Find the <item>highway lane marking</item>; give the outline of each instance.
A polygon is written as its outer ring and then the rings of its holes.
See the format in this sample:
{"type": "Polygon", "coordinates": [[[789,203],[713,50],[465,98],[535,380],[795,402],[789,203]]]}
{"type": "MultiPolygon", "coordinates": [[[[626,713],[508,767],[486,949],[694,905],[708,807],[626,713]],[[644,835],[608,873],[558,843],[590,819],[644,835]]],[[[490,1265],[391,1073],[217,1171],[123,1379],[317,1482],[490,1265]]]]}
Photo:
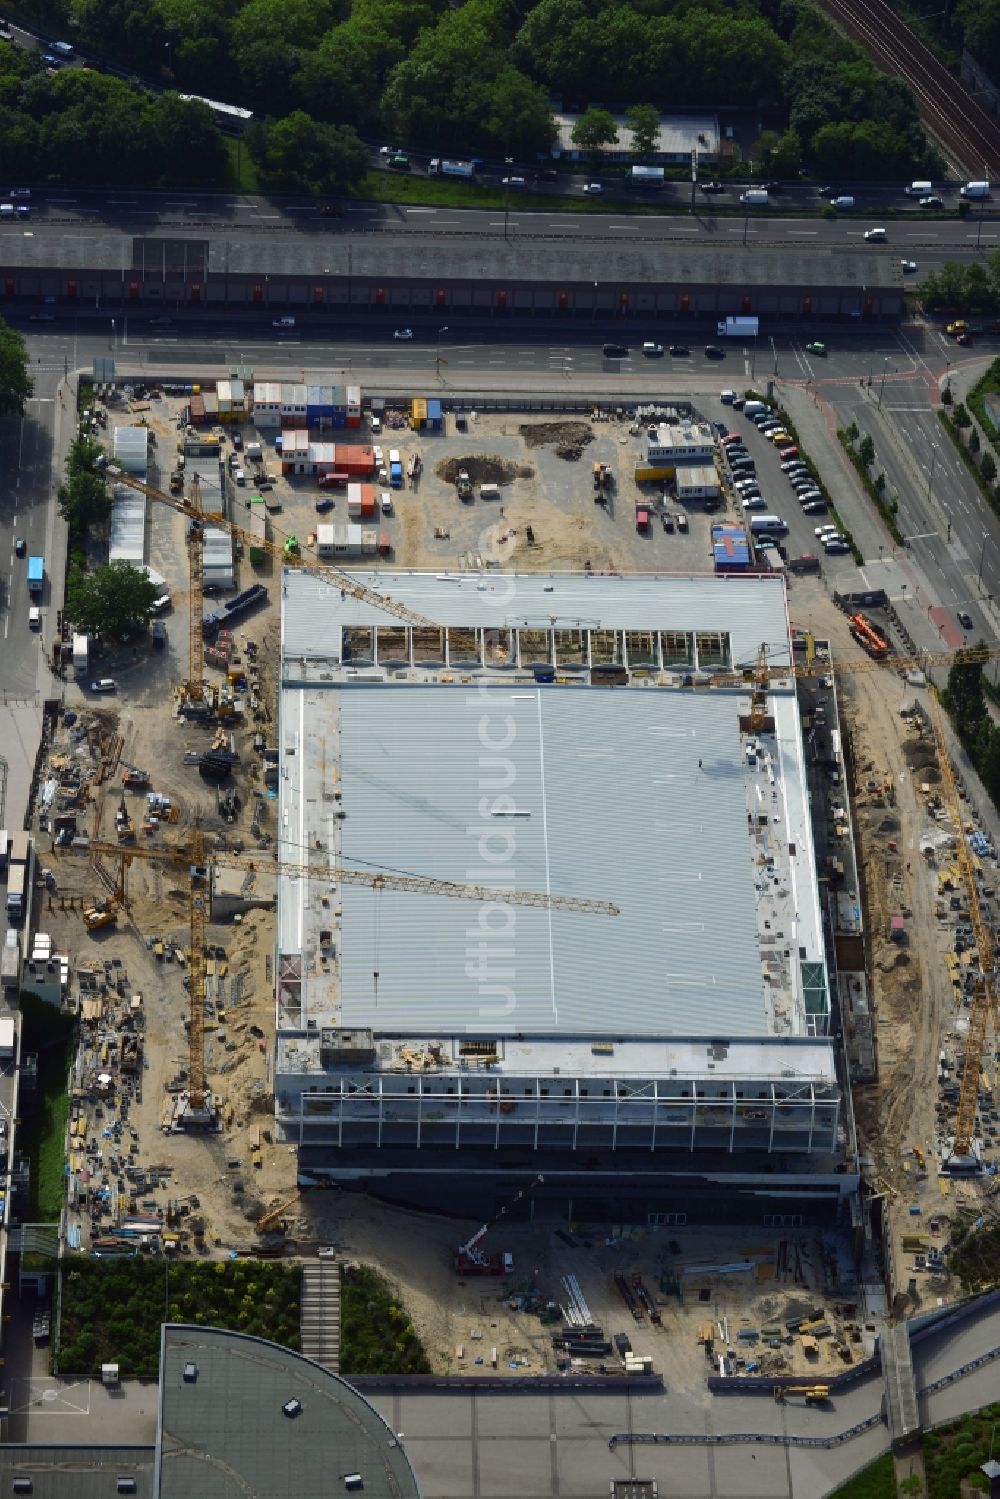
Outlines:
{"type": "Polygon", "coordinates": [[[432,207],[410,207],[405,210],[407,214],[437,214],[437,209],[432,207]]]}

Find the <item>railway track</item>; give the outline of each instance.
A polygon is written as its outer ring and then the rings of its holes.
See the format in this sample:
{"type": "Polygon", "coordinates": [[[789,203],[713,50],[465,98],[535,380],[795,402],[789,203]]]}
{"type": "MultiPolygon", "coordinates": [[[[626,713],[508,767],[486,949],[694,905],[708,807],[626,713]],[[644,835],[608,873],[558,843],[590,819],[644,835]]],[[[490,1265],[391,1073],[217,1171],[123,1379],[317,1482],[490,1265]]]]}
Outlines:
{"type": "Polygon", "coordinates": [[[948,71],[928,46],[908,27],[885,0],[819,0],[824,11],[866,49],[883,71],[903,77],[912,89],[925,125],[943,146],[948,157],[967,179],[989,179],[1000,176],[1000,127],[969,95],[965,86],[948,71]]]}

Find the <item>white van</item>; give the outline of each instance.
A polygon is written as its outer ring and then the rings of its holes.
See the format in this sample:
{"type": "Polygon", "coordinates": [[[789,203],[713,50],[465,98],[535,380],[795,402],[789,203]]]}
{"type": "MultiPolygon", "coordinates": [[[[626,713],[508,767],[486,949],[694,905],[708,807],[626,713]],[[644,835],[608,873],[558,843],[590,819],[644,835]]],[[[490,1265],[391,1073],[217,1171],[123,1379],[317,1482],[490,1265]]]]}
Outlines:
{"type": "Polygon", "coordinates": [[[242,467],[237,465],[234,470],[234,477],[236,485],[239,487],[245,486],[246,481],[245,472],[242,467]]]}
{"type": "Polygon", "coordinates": [[[883,228],[873,228],[864,232],[864,238],[866,242],[884,242],[886,239],[886,230],[883,228]]]}
{"type": "Polygon", "coordinates": [[[499,485],[491,483],[487,483],[480,486],[480,498],[485,501],[500,501],[502,498],[502,493],[499,485]]]}
{"type": "Polygon", "coordinates": [[[745,402],[744,410],[746,415],[752,417],[755,415],[762,415],[770,412],[771,408],[766,403],[755,400],[749,400],[745,402]]]}
{"type": "Polygon", "coordinates": [[[990,183],[986,181],[970,181],[961,187],[960,196],[967,200],[984,200],[990,198],[990,183]]]}
{"type": "Polygon", "coordinates": [[[933,185],[931,181],[915,180],[905,187],[904,191],[907,196],[919,198],[933,194],[933,185]]]}
{"type": "Polygon", "coordinates": [[[41,626],[41,614],[40,607],[32,605],[29,609],[29,629],[34,630],[40,630],[41,626]]]}
{"type": "Polygon", "coordinates": [[[740,202],[747,206],[767,206],[769,201],[768,191],[765,189],[758,189],[750,188],[740,195],[740,202]]]}
{"type": "Polygon", "coordinates": [[[845,195],[840,195],[830,200],[830,205],[836,209],[853,209],[855,205],[855,200],[853,196],[845,195]]]}
{"type": "Polygon", "coordinates": [[[284,316],[272,320],[272,327],[279,329],[293,329],[296,324],[295,316],[284,316]]]}
{"type": "Polygon", "coordinates": [[[393,511],[393,504],[391,492],[382,491],[381,496],[381,511],[383,515],[388,516],[392,515],[393,511]]]}

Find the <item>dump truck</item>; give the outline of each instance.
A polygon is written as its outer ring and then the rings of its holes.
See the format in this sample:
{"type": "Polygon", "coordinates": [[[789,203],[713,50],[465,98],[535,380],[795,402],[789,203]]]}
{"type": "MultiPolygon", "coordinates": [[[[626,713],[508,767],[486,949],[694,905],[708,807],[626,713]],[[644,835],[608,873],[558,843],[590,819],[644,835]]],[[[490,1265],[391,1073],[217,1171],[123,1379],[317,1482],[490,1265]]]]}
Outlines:
{"type": "Polygon", "coordinates": [[[456,484],[458,496],[463,502],[470,502],[473,498],[474,493],[471,479],[467,471],[463,470],[459,470],[456,480],[456,484]]]}
{"type": "Polygon", "coordinates": [[[32,556],[28,558],[27,569],[27,584],[29,595],[36,597],[40,596],[44,587],[44,558],[37,556],[32,556]]]}
{"type": "Polygon", "coordinates": [[[104,908],[95,906],[87,909],[83,913],[85,925],[88,931],[97,930],[116,921],[116,911],[114,907],[104,908]]]}

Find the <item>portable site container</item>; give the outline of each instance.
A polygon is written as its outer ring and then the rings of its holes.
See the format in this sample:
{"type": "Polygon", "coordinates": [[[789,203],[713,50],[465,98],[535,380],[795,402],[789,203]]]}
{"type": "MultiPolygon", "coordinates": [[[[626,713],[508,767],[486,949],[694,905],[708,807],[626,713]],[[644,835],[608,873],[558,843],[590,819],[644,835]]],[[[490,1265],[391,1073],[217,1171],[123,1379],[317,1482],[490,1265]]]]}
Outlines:
{"type": "Polygon", "coordinates": [[[291,425],[297,422],[305,423],[307,416],[307,399],[306,386],[301,383],[281,383],[280,409],[282,418],[282,425],[291,425]]]}
{"type": "Polygon", "coordinates": [[[443,425],[442,410],[440,399],[431,399],[427,400],[427,426],[429,430],[440,431],[443,425]]]}
{"type": "Polygon", "coordinates": [[[213,424],[218,420],[219,412],[218,396],[216,392],[209,391],[204,393],[203,397],[206,421],[213,424]]]}
{"type": "Polygon", "coordinates": [[[113,442],[113,455],[116,465],[129,474],[145,479],[147,471],[149,434],[148,428],[137,425],[115,427],[113,442]]]}
{"type": "Polygon", "coordinates": [[[270,430],[281,426],[281,386],[276,382],[257,382],[253,389],[253,419],[258,428],[270,430]]]}
{"type": "Polygon", "coordinates": [[[350,482],[347,487],[348,513],[352,518],[370,519],[374,517],[376,512],[376,493],[373,485],[356,482],[350,482]]]}
{"type": "Polygon", "coordinates": [[[188,405],[189,417],[191,424],[196,426],[203,425],[206,420],[206,410],[204,398],[199,394],[194,394],[189,398],[188,405]]]}
{"type": "Polygon", "coordinates": [[[363,478],[373,475],[375,471],[374,451],[370,446],[338,444],[336,446],[336,469],[347,473],[353,478],[363,478]]]}
{"type": "Polygon", "coordinates": [[[334,397],[335,389],[332,385],[312,384],[306,386],[306,414],[309,427],[319,427],[332,425],[334,414],[334,397]]]}
{"type": "Polygon", "coordinates": [[[413,430],[420,430],[425,426],[427,419],[427,398],[414,397],[411,402],[410,425],[413,430]]]}
{"type": "Polygon", "coordinates": [[[351,429],[358,429],[361,424],[362,398],[361,387],[357,385],[349,385],[346,389],[346,426],[351,429]]]}
{"type": "Polygon", "coordinates": [[[241,421],[245,418],[247,405],[246,390],[243,381],[236,379],[217,382],[218,412],[221,421],[241,421]]]}

